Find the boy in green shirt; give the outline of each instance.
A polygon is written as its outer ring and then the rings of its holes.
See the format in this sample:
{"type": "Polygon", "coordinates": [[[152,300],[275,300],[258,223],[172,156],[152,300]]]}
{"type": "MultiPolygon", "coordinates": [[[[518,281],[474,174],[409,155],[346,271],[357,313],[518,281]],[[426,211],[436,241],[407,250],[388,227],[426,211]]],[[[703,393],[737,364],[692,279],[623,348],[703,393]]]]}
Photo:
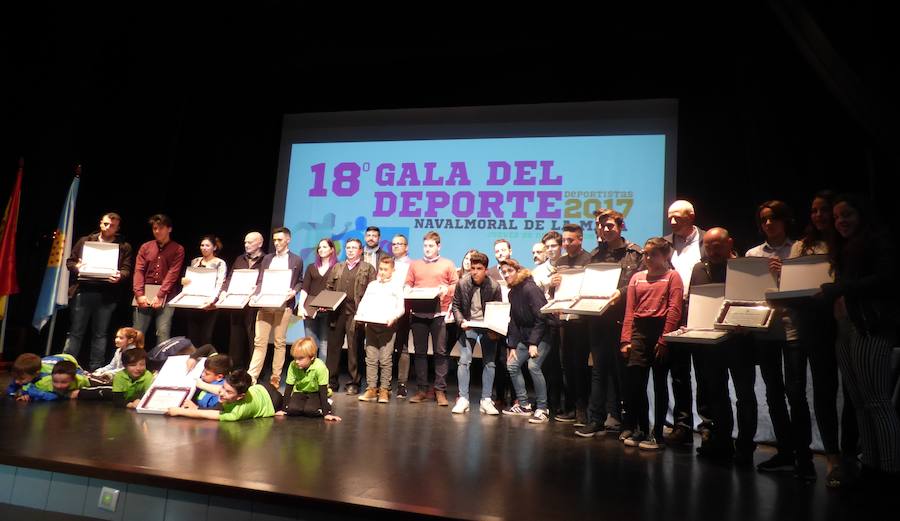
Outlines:
{"type": "Polygon", "coordinates": [[[310,337],[305,337],[296,341],[291,348],[291,355],[294,359],[289,366],[286,383],[285,400],[286,405],[283,411],[279,411],[276,415],[299,415],[313,417],[323,417],[327,421],[341,421],[340,417],[333,414],[332,406],[328,396],[332,393],[328,386],[329,374],[326,364],[316,357],[318,350],[315,340],[310,337]]]}
{"type": "Polygon", "coordinates": [[[236,421],[248,419],[272,417],[282,407],[282,397],[278,391],[267,382],[261,384],[253,385],[251,376],[242,368],[231,373],[226,377],[219,394],[219,401],[223,410],[189,408],[192,406],[171,408],[165,413],[170,416],[181,416],[202,419],[209,419],[221,421],[236,421]]]}
{"type": "Polygon", "coordinates": [[[42,377],[24,387],[16,399],[20,401],[50,401],[60,399],[77,398],[79,389],[89,386],[89,380],[84,376],[77,373],[78,367],[75,363],[69,360],[59,360],[53,366],[50,374],[42,377]]]}
{"type": "Polygon", "coordinates": [[[146,367],[147,356],[144,349],[132,349],[122,353],[123,370],[116,373],[112,381],[112,400],[118,404],[124,404],[129,408],[136,408],[140,402],[140,400],[153,383],[154,375],[146,367]]]}

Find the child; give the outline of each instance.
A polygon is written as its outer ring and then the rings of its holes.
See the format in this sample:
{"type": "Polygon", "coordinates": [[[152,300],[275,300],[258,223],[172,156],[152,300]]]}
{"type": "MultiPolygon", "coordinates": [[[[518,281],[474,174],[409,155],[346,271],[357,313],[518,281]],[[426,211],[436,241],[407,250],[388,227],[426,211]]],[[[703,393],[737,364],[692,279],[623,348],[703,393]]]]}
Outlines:
{"type": "Polygon", "coordinates": [[[80,389],[89,385],[88,378],[78,372],[78,365],[70,360],[60,360],[54,364],[50,374],[42,377],[33,383],[27,384],[17,396],[15,400],[24,402],[35,401],[51,401],[60,399],[77,398],[80,389]]]}
{"type": "Polygon", "coordinates": [[[276,415],[300,415],[314,417],[323,417],[327,421],[341,421],[341,418],[333,414],[331,402],[328,398],[331,392],[329,388],[329,374],[326,364],[316,357],[318,349],[313,337],[305,337],[296,341],[291,347],[290,354],[294,360],[289,364],[284,400],[286,404],[283,411],[279,411],[276,415]]]}
{"type": "Polygon", "coordinates": [[[282,396],[269,382],[253,385],[251,376],[242,368],[227,375],[219,393],[219,400],[223,410],[191,408],[191,405],[171,408],[165,413],[169,416],[181,416],[193,418],[223,421],[236,421],[248,419],[272,417],[282,406],[282,396]]]}
{"type": "Polygon", "coordinates": [[[131,327],[123,327],[118,330],[115,336],[115,342],[116,350],[110,363],[103,367],[97,369],[90,375],[94,378],[101,381],[110,382],[115,374],[123,369],[122,356],[122,352],[135,348],[144,349],[144,335],[139,331],[131,327]]]}
{"type": "Polygon", "coordinates": [[[391,280],[394,269],[394,258],[385,256],[378,263],[378,278],[368,284],[364,299],[373,300],[386,310],[389,318],[387,324],[379,324],[369,323],[365,324],[367,391],[357,399],[360,401],[388,403],[391,386],[392,356],[396,330],[395,323],[405,312],[402,287],[391,280]],[[379,367],[381,371],[381,387],[377,387],[379,367]]]}
{"type": "Polygon", "coordinates": [[[200,408],[209,409],[216,408],[219,404],[219,392],[225,381],[225,376],[231,372],[232,368],[232,363],[231,358],[227,355],[216,354],[207,358],[200,378],[197,383],[197,392],[194,397],[194,401],[200,408]]]}
{"type": "Polygon", "coordinates": [[[52,370],[56,363],[63,360],[71,362],[76,365],[76,374],[85,374],[78,366],[76,360],[72,355],[66,354],[62,354],[49,356],[42,359],[38,355],[31,353],[23,353],[16,358],[13,364],[11,371],[13,378],[7,388],[7,395],[18,397],[27,393],[27,389],[34,385],[43,378],[51,375],[52,370]]]}
{"type": "Polygon", "coordinates": [[[627,384],[630,390],[631,406],[634,411],[631,422],[637,425],[627,425],[625,430],[633,431],[630,436],[622,440],[628,446],[636,446],[645,450],[659,450],[664,448],[662,434],[669,401],[666,373],[662,368],[668,349],[663,335],[676,330],[680,324],[683,295],[683,283],[678,273],[669,267],[670,243],[659,237],[649,239],[645,245],[645,263],[648,268],[633,275],[627,287],[626,307],[621,339],[621,352],[627,361],[627,384]],[[647,387],[651,366],[653,370],[655,405],[654,432],[649,431],[647,387]]]}

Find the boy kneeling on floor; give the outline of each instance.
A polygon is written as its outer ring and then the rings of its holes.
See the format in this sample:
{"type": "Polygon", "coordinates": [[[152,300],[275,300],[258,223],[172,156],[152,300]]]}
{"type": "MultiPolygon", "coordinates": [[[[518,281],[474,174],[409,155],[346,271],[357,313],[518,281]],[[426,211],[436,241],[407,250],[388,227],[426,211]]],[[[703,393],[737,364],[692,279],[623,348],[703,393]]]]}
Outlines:
{"type": "Polygon", "coordinates": [[[340,417],[333,414],[332,404],[329,398],[332,391],[328,387],[329,374],[326,364],[317,357],[318,348],[315,341],[310,337],[305,337],[296,341],[291,348],[290,353],[293,359],[288,370],[284,400],[285,408],[276,415],[296,415],[312,417],[323,417],[327,421],[341,421],[340,417]]]}

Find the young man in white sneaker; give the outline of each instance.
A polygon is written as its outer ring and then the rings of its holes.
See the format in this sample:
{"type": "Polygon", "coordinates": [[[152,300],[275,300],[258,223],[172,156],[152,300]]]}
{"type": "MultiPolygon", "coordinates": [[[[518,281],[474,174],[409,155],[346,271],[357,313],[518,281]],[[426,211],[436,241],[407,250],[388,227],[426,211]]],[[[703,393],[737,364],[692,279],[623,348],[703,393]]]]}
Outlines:
{"type": "Polygon", "coordinates": [[[488,276],[488,257],[483,253],[475,251],[469,255],[470,269],[457,283],[453,298],[452,311],[460,330],[459,338],[460,355],[457,373],[459,385],[459,396],[451,412],[459,415],[469,410],[469,395],[470,367],[476,342],[481,345],[483,366],[482,375],[482,390],[479,408],[481,413],[498,416],[499,412],[495,407],[491,396],[496,366],[495,362],[497,345],[494,335],[484,329],[478,330],[469,327],[469,321],[482,320],[488,302],[498,302],[502,300],[501,286],[488,276]]]}

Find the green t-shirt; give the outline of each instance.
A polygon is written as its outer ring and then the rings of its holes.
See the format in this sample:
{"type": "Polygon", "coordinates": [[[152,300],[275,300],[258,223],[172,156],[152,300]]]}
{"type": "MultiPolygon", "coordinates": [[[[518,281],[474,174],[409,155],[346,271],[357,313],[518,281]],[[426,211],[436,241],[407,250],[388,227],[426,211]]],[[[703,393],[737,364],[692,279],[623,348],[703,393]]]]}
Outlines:
{"type": "MultiPolygon", "coordinates": [[[[56,392],[53,387],[52,374],[38,379],[33,385],[41,391],[54,393],[56,392]]],[[[74,380],[69,386],[67,391],[69,392],[90,386],[90,382],[87,377],[81,374],[76,374],[74,380]]]]}
{"type": "Polygon", "coordinates": [[[112,381],[112,389],[113,393],[124,393],[125,402],[130,402],[143,396],[152,384],[154,377],[153,373],[147,370],[137,379],[133,380],[132,379],[125,368],[115,374],[112,381]]]}
{"type": "MultiPolygon", "coordinates": [[[[329,377],[329,373],[326,365],[320,358],[315,358],[308,368],[304,370],[299,367],[295,360],[290,363],[287,377],[286,384],[294,386],[294,392],[314,393],[318,392],[321,385],[328,385],[329,377]]],[[[329,388],[329,396],[332,392],[329,388]]]]}
{"type": "Polygon", "coordinates": [[[221,402],[222,407],[222,411],[219,416],[219,421],[237,421],[247,419],[271,417],[275,415],[275,410],[270,396],[267,390],[261,385],[256,384],[250,387],[244,397],[239,401],[227,403],[221,402]]]}

